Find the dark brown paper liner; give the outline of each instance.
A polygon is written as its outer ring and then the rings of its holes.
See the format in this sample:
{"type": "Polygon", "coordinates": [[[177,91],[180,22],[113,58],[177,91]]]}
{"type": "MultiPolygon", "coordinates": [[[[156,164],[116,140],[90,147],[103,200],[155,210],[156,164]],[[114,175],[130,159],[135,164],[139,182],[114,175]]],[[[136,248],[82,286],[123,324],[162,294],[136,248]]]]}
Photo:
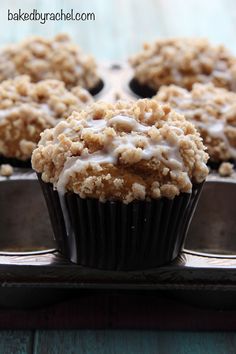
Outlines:
{"type": "Polygon", "coordinates": [[[147,85],[143,85],[139,83],[137,79],[134,78],[129,82],[129,86],[132,92],[142,98],[151,98],[156,94],[158,90],[155,90],[147,85]]]}
{"type": "Polygon", "coordinates": [[[88,90],[92,96],[94,96],[98,94],[103,88],[104,87],[104,83],[103,80],[100,79],[98,83],[92,88],[88,90]]]}
{"type": "Polygon", "coordinates": [[[183,193],[171,200],[164,198],[148,201],[136,201],[126,204],[119,201],[108,201],[103,203],[96,199],[83,199],[74,193],[66,193],[61,199],[51,184],[43,182],[39,176],[48,208],[56,240],[62,253],[73,262],[86,266],[100,269],[115,270],[137,270],[157,267],[168,263],[177,257],[182,248],[187,229],[202,188],[202,184],[194,186],[192,193],[183,193]]]}
{"type": "Polygon", "coordinates": [[[14,167],[25,168],[31,168],[31,159],[25,160],[20,160],[16,158],[9,158],[2,155],[0,155],[0,165],[3,164],[9,164],[14,167]]]}
{"type": "Polygon", "coordinates": [[[229,163],[233,164],[235,170],[236,166],[236,160],[232,159],[230,159],[225,161],[221,160],[223,161],[213,161],[209,159],[207,163],[207,165],[213,170],[217,170],[217,172],[221,164],[225,162],[229,162],[229,163]]]}

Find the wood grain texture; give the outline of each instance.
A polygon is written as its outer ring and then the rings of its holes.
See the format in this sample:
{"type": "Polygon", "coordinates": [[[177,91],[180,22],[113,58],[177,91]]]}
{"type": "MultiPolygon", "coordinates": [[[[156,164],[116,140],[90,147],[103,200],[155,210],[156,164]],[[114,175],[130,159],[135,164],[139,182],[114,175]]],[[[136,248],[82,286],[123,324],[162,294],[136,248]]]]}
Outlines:
{"type": "Polygon", "coordinates": [[[33,332],[27,331],[1,331],[0,334],[0,353],[3,354],[28,354],[32,353],[33,347],[33,332]]]}
{"type": "Polygon", "coordinates": [[[53,354],[115,354],[177,354],[199,354],[203,353],[226,354],[235,354],[236,340],[236,334],[230,333],[187,333],[181,332],[129,331],[85,331],[52,331],[48,332],[42,331],[37,332],[35,338],[34,354],[44,354],[48,353],[53,354]]]}
{"type": "Polygon", "coordinates": [[[212,1],[198,0],[94,0],[53,0],[49,1],[45,0],[9,0],[1,2],[0,21],[1,38],[0,45],[17,41],[29,35],[37,34],[47,36],[51,36],[62,31],[70,33],[76,42],[80,44],[83,49],[95,55],[98,60],[122,60],[139,50],[143,41],[151,41],[158,37],[183,36],[194,36],[207,37],[214,43],[223,43],[236,53],[236,42],[235,38],[236,28],[236,5],[235,0],[216,0],[212,1]],[[42,24],[35,22],[12,22],[7,20],[7,10],[15,11],[20,8],[24,11],[31,11],[35,9],[44,12],[63,10],[67,11],[73,8],[76,12],[94,12],[97,19],[93,22],[78,22],[74,21],[60,22],[49,22],[42,24]]]}
{"type": "Polygon", "coordinates": [[[203,353],[225,354],[235,354],[236,340],[236,333],[230,333],[174,332],[136,331],[105,330],[93,331],[84,330],[82,331],[37,331],[36,333],[27,331],[4,331],[0,332],[0,353],[3,354],[90,354],[136,354],[142,353],[149,354],[199,354],[203,353]]]}

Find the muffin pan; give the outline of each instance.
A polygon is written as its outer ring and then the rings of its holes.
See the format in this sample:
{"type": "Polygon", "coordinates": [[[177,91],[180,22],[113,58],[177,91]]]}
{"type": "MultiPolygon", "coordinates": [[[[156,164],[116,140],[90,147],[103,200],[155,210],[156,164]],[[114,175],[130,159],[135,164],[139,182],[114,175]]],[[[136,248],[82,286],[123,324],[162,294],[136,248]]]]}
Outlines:
{"type": "MultiPolygon", "coordinates": [[[[22,298],[22,305],[27,302],[31,295],[29,289],[38,289],[35,301],[39,303],[43,300],[39,292],[47,289],[52,292],[61,289],[148,289],[182,291],[213,291],[217,293],[236,292],[236,220],[234,216],[236,193],[236,179],[230,178],[224,178],[211,174],[204,186],[200,200],[189,230],[185,244],[185,249],[175,261],[165,266],[144,271],[120,272],[97,270],[76,265],[63,258],[57,250],[43,196],[35,173],[28,169],[15,168],[14,174],[10,177],[0,177],[0,228],[1,232],[0,245],[0,304],[8,304],[8,298],[4,295],[7,288],[17,298],[19,291],[25,289],[27,296],[22,298]]],[[[116,65],[102,66],[100,72],[104,85],[102,89],[95,97],[99,99],[113,101],[119,98],[135,99],[137,97],[132,91],[129,85],[132,75],[131,69],[126,65],[116,65]]]]}

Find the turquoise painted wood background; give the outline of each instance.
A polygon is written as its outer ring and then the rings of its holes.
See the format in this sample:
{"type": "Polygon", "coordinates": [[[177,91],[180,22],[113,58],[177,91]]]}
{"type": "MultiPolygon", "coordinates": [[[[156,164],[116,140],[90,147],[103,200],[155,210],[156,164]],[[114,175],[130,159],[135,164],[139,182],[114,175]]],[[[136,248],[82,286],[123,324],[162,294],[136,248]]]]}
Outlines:
{"type": "MultiPolygon", "coordinates": [[[[93,54],[98,60],[115,61],[123,60],[140,49],[143,41],[151,41],[158,37],[181,36],[194,36],[207,37],[214,43],[223,43],[236,54],[236,0],[230,0],[10,0],[6,1],[0,0],[0,45],[20,40],[29,35],[37,35],[52,36],[59,32],[68,32],[73,38],[85,51],[93,54]],[[57,11],[61,9],[67,11],[73,8],[76,12],[94,12],[96,16],[95,22],[49,22],[45,24],[40,24],[36,22],[8,22],[7,17],[8,8],[13,12],[19,10],[31,12],[34,8],[43,12],[57,11]]],[[[226,354],[236,354],[236,334],[232,333],[167,332],[147,331],[112,331],[108,330],[100,331],[4,331],[0,332],[0,354],[22,354],[29,353],[40,354],[55,353],[78,354],[82,353],[89,354],[136,354],[140,353],[149,354],[199,354],[203,353],[226,354]]]]}
{"type": "Polygon", "coordinates": [[[93,54],[100,60],[123,60],[141,48],[141,44],[145,41],[151,41],[158,37],[179,36],[194,36],[207,37],[214,43],[223,43],[236,54],[236,0],[21,0],[1,0],[0,23],[0,44],[18,41],[28,35],[37,34],[51,36],[62,31],[70,33],[83,49],[93,54]],[[7,10],[15,11],[19,9],[30,12],[34,9],[44,12],[57,11],[61,9],[67,11],[73,8],[76,12],[94,12],[97,19],[93,22],[49,22],[43,25],[36,22],[12,22],[7,20],[7,10]]]}
{"type": "Polygon", "coordinates": [[[136,331],[106,330],[95,331],[83,330],[77,331],[38,331],[34,332],[18,331],[6,331],[0,332],[0,353],[3,354],[235,354],[236,342],[236,334],[228,333],[212,333],[174,332],[136,331]]]}

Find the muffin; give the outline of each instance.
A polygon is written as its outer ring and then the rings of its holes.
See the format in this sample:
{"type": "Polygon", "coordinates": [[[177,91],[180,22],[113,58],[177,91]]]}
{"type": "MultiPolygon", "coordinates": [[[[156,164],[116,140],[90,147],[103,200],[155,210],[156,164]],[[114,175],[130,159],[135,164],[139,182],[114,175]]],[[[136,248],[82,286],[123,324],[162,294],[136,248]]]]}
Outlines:
{"type": "Polygon", "coordinates": [[[17,44],[12,44],[0,50],[0,81],[13,78],[20,75],[26,75],[30,76],[32,82],[36,82],[47,79],[54,79],[63,81],[68,89],[76,86],[80,86],[90,91],[90,93],[95,94],[100,90],[102,84],[97,72],[97,67],[94,59],[90,56],[84,54],[78,45],[74,44],[66,34],[60,34],[51,39],[47,39],[40,37],[31,37],[17,44]]]}
{"type": "Polygon", "coordinates": [[[63,82],[55,80],[44,80],[38,83],[32,83],[29,77],[25,76],[20,76],[14,79],[3,81],[0,85],[0,163],[11,162],[17,166],[29,166],[32,152],[40,138],[40,133],[45,129],[55,126],[61,118],[67,118],[75,109],[77,111],[93,101],[92,96],[84,89],[77,87],[68,92],[63,82]]]}
{"type": "Polygon", "coordinates": [[[227,90],[223,88],[218,88],[211,84],[194,84],[191,91],[178,87],[174,85],[162,87],[154,98],[159,102],[166,104],[168,103],[174,109],[185,116],[187,120],[195,125],[203,139],[205,146],[207,147],[210,158],[210,163],[213,165],[217,165],[222,162],[231,160],[235,161],[236,157],[236,93],[227,90]]]}
{"type": "Polygon", "coordinates": [[[143,269],[165,264],[177,257],[182,246],[186,231],[203,183],[208,173],[206,164],[208,156],[199,134],[191,123],[185,120],[184,116],[177,113],[166,106],[161,106],[154,100],[143,99],[135,102],[121,101],[114,104],[99,102],[89,106],[81,112],[75,112],[65,121],[58,123],[56,127],[44,131],[41,135],[41,139],[32,156],[32,165],[39,175],[49,210],[55,235],[61,250],[71,261],[91,267],[116,270],[143,269]]]}
{"type": "Polygon", "coordinates": [[[134,78],[131,82],[131,88],[139,95],[143,97],[152,97],[159,89],[163,85],[175,84],[190,91],[194,83],[213,83],[215,86],[225,88],[229,90],[236,91],[236,58],[232,56],[228,50],[223,45],[215,46],[211,45],[206,39],[190,38],[176,38],[172,39],[166,39],[158,40],[152,44],[144,44],[144,48],[142,52],[134,56],[129,60],[134,70],[134,78]]]}

